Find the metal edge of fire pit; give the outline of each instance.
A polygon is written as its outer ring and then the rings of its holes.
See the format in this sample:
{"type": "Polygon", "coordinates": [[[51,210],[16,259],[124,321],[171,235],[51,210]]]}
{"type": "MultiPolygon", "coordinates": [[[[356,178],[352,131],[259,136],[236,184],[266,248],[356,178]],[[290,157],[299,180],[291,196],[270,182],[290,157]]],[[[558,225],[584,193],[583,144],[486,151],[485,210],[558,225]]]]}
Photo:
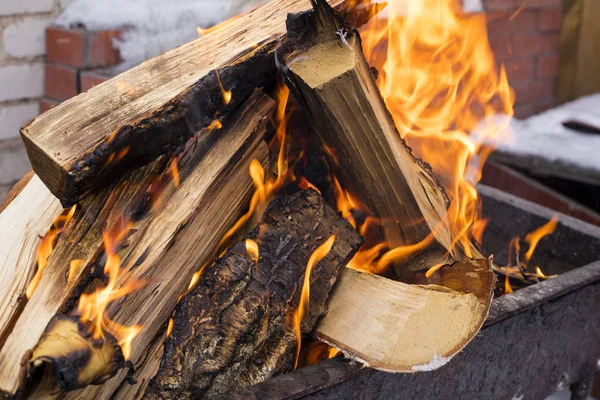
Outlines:
{"type": "MultiPolygon", "coordinates": [[[[600,261],[594,261],[578,268],[569,265],[566,272],[557,277],[522,289],[494,300],[485,326],[469,345],[447,365],[435,371],[412,374],[391,374],[364,367],[359,363],[340,358],[335,358],[274,378],[231,395],[234,399],[295,398],[326,399],[340,398],[381,399],[455,399],[486,398],[543,399],[554,392],[570,386],[574,398],[584,399],[590,387],[600,354],[600,343],[597,339],[600,326],[600,261]]],[[[487,204],[507,220],[499,221],[508,236],[529,231],[546,222],[555,212],[498,190],[480,185],[478,189],[483,199],[485,217],[487,204]]],[[[568,235],[575,241],[575,257],[600,260],[600,232],[599,228],[561,214],[556,234],[560,244],[568,235]],[[582,249],[587,250],[592,254],[581,254],[582,249]]],[[[547,239],[548,263],[552,258],[569,257],[567,248],[563,254],[554,254],[555,243],[547,239]]]]}

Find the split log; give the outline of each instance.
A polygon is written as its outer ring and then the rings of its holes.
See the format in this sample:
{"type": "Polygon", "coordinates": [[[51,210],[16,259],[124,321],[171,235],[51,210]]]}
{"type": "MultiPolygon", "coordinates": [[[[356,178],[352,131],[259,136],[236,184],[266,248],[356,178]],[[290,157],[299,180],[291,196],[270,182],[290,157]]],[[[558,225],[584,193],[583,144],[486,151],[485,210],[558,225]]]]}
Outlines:
{"type": "MultiPolygon", "coordinates": [[[[60,238],[37,288],[23,310],[4,346],[0,350],[0,390],[6,395],[14,395],[18,388],[31,384],[19,378],[21,364],[27,370],[31,367],[25,354],[36,346],[48,324],[55,314],[66,314],[76,312],[76,302],[79,295],[89,284],[94,285],[93,276],[102,277],[104,258],[102,238],[102,226],[96,221],[105,222],[110,227],[114,222],[124,218],[133,224],[130,233],[119,252],[122,268],[132,269],[134,275],[148,282],[145,286],[108,309],[112,321],[127,326],[139,323],[145,327],[135,340],[129,359],[134,364],[141,362],[149,344],[165,326],[178,298],[186,289],[196,269],[215,258],[220,239],[242,214],[253,191],[253,186],[248,173],[249,164],[253,158],[266,164],[267,150],[263,140],[268,120],[275,106],[273,101],[258,91],[236,112],[224,124],[223,130],[214,132],[215,143],[207,146],[208,150],[189,152],[189,158],[182,159],[180,168],[181,186],[176,190],[173,180],[164,181],[159,197],[155,196],[153,205],[148,202],[152,191],[156,190],[156,174],[168,160],[161,160],[127,174],[115,186],[87,199],[80,207],[67,227],[70,233],[68,238],[60,238]],[[73,271],[69,271],[69,262],[72,258],[82,260],[73,271]]],[[[92,387],[72,393],[75,398],[91,398],[94,391],[109,398],[125,376],[123,372],[101,386],[92,387]]]]}
{"type": "MultiPolygon", "coordinates": [[[[146,164],[161,154],[174,151],[196,132],[222,117],[246,99],[254,89],[275,83],[276,68],[272,55],[275,47],[285,34],[285,18],[287,13],[305,10],[308,5],[304,0],[274,0],[248,14],[220,25],[198,39],[156,57],[51,109],[22,128],[21,133],[33,168],[43,181],[65,206],[78,202],[92,191],[96,191],[126,170],[146,164]]],[[[352,8],[357,2],[341,0],[331,0],[331,4],[346,12],[358,27],[372,14],[369,7],[352,8]]]]}
{"type": "Polygon", "coordinates": [[[311,332],[316,320],[325,313],[325,301],[340,272],[350,260],[362,243],[362,239],[350,224],[329,207],[318,193],[309,189],[288,197],[272,200],[259,225],[246,237],[258,244],[258,258],[246,249],[245,241],[231,248],[223,258],[204,272],[197,286],[176,308],[173,335],[165,342],[165,351],[159,372],[150,385],[145,397],[151,399],[165,399],[216,398],[293,369],[298,345],[292,315],[298,307],[309,260],[316,249],[335,234],[335,239],[329,253],[310,271],[310,303],[303,316],[301,326],[302,335],[311,332]]]}
{"type": "Polygon", "coordinates": [[[392,372],[409,372],[428,371],[441,367],[468,344],[480,330],[489,312],[495,280],[489,260],[467,260],[442,268],[445,274],[442,283],[450,286],[428,285],[411,285],[348,269],[341,275],[328,301],[329,311],[316,327],[315,332],[318,339],[341,350],[348,356],[376,369],[392,372]]]}
{"type": "Polygon", "coordinates": [[[36,259],[36,250],[41,238],[48,232],[53,222],[63,210],[58,200],[50,192],[36,175],[31,172],[24,177],[13,189],[3,204],[0,216],[0,236],[2,240],[0,244],[0,286],[2,290],[0,297],[0,347],[2,346],[27,300],[25,294],[27,286],[35,273],[36,259]]]}
{"type": "Polygon", "coordinates": [[[322,0],[312,0],[315,10],[290,16],[288,23],[288,42],[282,47],[283,71],[287,78],[286,82],[306,111],[314,125],[319,138],[334,151],[337,159],[344,160],[343,165],[334,166],[335,173],[345,188],[350,188],[371,211],[380,218],[384,237],[391,248],[423,242],[432,234],[440,245],[435,253],[431,248],[419,262],[416,257],[404,265],[404,269],[415,270],[427,268],[437,263],[463,258],[453,247],[452,235],[446,219],[449,199],[428,165],[413,155],[400,136],[378,90],[369,67],[363,55],[358,31],[346,29],[342,18],[322,0]]]}

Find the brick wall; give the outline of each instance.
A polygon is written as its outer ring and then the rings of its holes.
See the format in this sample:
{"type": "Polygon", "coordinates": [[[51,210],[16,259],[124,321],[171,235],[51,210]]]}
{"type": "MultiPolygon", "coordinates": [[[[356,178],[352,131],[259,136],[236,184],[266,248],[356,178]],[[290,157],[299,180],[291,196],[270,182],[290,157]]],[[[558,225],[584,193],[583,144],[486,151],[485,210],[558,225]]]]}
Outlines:
{"type": "Polygon", "coordinates": [[[105,69],[119,64],[121,60],[118,50],[114,46],[114,40],[118,38],[120,34],[119,30],[89,31],[82,28],[68,29],[52,26],[46,30],[46,40],[47,56],[45,66],[45,78],[44,97],[40,106],[44,111],[48,108],[81,93],[102,82],[112,75],[105,69]]]}
{"type": "Polygon", "coordinates": [[[483,0],[487,13],[489,41],[498,61],[505,65],[510,84],[514,87],[516,96],[515,115],[520,119],[540,112],[556,105],[556,85],[558,66],[558,51],[559,35],[564,14],[562,0],[483,0]]]}
{"type": "Polygon", "coordinates": [[[69,0],[0,0],[0,201],[15,182],[30,168],[18,132],[20,126],[39,114],[39,102],[44,90],[44,80],[45,30],[69,0]]]}

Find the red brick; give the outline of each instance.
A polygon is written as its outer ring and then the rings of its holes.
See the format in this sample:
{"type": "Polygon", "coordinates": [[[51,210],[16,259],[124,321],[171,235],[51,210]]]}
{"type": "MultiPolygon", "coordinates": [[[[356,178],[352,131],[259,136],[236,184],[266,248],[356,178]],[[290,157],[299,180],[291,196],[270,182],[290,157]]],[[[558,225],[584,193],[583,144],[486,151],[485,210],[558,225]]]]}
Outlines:
{"type": "Polygon", "coordinates": [[[543,79],[548,78],[556,78],[558,74],[559,58],[558,54],[554,54],[540,57],[537,61],[537,71],[536,76],[543,79]]]}
{"type": "Polygon", "coordinates": [[[510,60],[503,62],[507,75],[509,83],[518,82],[524,82],[533,80],[535,65],[535,60],[531,58],[528,59],[524,59],[510,60]]]}
{"type": "Polygon", "coordinates": [[[533,34],[521,35],[513,37],[512,44],[513,54],[516,56],[521,56],[536,55],[549,52],[556,51],[558,50],[559,38],[559,34],[548,33],[550,34],[533,34]]]}
{"type": "Polygon", "coordinates": [[[77,69],[70,67],[56,64],[46,63],[45,68],[45,96],[61,101],[66,100],[78,94],[78,73],[77,69]]]}
{"type": "Polygon", "coordinates": [[[53,99],[43,97],[40,101],[40,114],[45,112],[52,108],[53,107],[59,104],[60,102],[53,99]]]}
{"type": "Polygon", "coordinates": [[[527,7],[544,8],[562,8],[563,6],[563,0],[520,0],[523,1],[527,1],[527,7]]]}
{"type": "Polygon", "coordinates": [[[84,65],[85,61],[85,31],[82,29],[73,30],[56,27],[50,27],[46,29],[46,40],[47,60],[56,63],[76,67],[80,67],[84,65]]]}
{"type": "Polygon", "coordinates": [[[102,83],[111,77],[96,71],[82,71],[80,77],[80,88],[81,92],[85,92],[93,87],[102,83]]]}
{"type": "Polygon", "coordinates": [[[537,102],[533,103],[534,111],[535,114],[538,114],[551,108],[555,107],[558,103],[555,97],[551,97],[549,98],[543,99],[537,102]]]}
{"type": "Polygon", "coordinates": [[[525,82],[518,84],[514,83],[515,97],[515,101],[517,105],[527,104],[544,99],[550,98],[554,96],[555,84],[555,80],[548,80],[544,81],[535,81],[525,82]]]}
{"type": "Polygon", "coordinates": [[[520,105],[516,105],[514,108],[514,115],[516,118],[523,119],[535,114],[534,107],[532,104],[522,104],[520,105]]]}
{"type": "Polygon", "coordinates": [[[117,30],[105,30],[107,31],[94,32],[90,33],[91,37],[91,49],[89,62],[88,66],[92,68],[102,68],[119,64],[121,61],[120,52],[114,47],[114,40],[120,37],[121,32],[117,30]]]}
{"type": "Polygon", "coordinates": [[[500,60],[500,61],[508,59],[512,57],[513,51],[512,47],[511,40],[503,37],[489,37],[489,43],[490,47],[494,55],[496,60],[500,60]]]}
{"type": "Polygon", "coordinates": [[[494,11],[501,10],[514,10],[518,8],[523,0],[484,0],[484,6],[486,10],[494,11]]]}
{"type": "Polygon", "coordinates": [[[540,10],[540,14],[538,20],[538,29],[542,32],[556,32],[560,31],[564,17],[564,11],[561,9],[544,9],[540,10]]]}
{"type": "Polygon", "coordinates": [[[536,30],[536,24],[539,18],[538,15],[540,11],[534,10],[526,10],[515,15],[514,13],[503,13],[499,16],[496,12],[496,16],[489,17],[487,22],[488,32],[489,36],[508,36],[512,34],[519,34],[535,32],[536,30]]]}

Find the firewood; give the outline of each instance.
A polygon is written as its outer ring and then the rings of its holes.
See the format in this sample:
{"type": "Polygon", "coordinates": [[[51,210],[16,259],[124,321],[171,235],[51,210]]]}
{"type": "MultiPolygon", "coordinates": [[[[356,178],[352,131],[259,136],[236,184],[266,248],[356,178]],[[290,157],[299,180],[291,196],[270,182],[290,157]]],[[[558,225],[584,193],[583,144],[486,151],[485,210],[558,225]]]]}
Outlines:
{"type": "MultiPolygon", "coordinates": [[[[43,181],[65,206],[78,202],[90,192],[98,190],[126,170],[146,164],[161,154],[173,152],[197,131],[208,126],[225,115],[246,99],[254,89],[274,83],[276,69],[272,54],[274,49],[285,33],[285,18],[287,13],[305,10],[308,5],[304,0],[274,0],[248,14],[216,27],[198,39],[156,57],[51,109],[22,128],[21,133],[33,168],[43,181]]],[[[372,14],[369,7],[351,8],[344,4],[355,5],[353,1],[331,0],[331,4],[345,10],[357,26],[372,14]]]]}
{"type": "MultiPolygon", "coordinates": [[[[398,275],[405,276],[443,262],[452,262],[463,258],[462,253],[454,248],[452,233],[446,218],[449,199],[428,165],[414,157],[401,138],[376,86],[372,73],[363,55],[358,32],[345,26],[342,18],[324,0],[311,0],[314,10],[288,17],[288,41],[280,50],[280,64],[288,85],[309,116],[321,141],[327,145],[343,163],[339,165],[332,161],[334,171],[344,187],[350,188],[380,221],[387,244],[393,248],[411,244],[433,242],[420,252],[396,266],[398,275]]],[[[330,310],[316,329],[318,338],[333,345],[348,355],[378,369],[397,372],[412,372],[439,366],[466,345],[478,331],[487,316],[494,280],[488,260],[479,261],[466,259],[467,272],[460,268],[463,276],[476,276],[474,285],[480,289],[474,294],[468,289],[461,291],[435,285],[415,286],[349,270],[342,274],[329,300],[330,310]]],[[[474,244],[467,252],[480,256],[474,244]]]]}
{"type": "Polygon", "coordinates": [[[0,297],[0,347],[2,346],[14,323],[26,302],[25,292],[30,281],[35,274],[36,256],[36,248],[40,242],[40,238],[44,236],[63,209],[58,201],[35,174],[29,173],[15,186],[4,203],[0,215],[0,236],[2,240],[0,244],[0,286],[2,290],[0,297]]]}
{"type": "Polygon", "coordinates": [[[454,248],[450,229],[446,219],[449,199],[429,166],[413,155],[400,136],[378,90],[369,67],[363,55],[358,31],[346,28],[341,17],[323,1],[312,1],[315,11],[290,16],[288,23],[288,41],[282,48],[282,62],[288,85],[308,114],[320,139],[335,152],[335,157],[343,162],[333,168],[343,187],[351,189],[376,217],[380,217],[384,237],[390,248],[427,241],[432,233],[435,238],[428,252],[405,263],[400,273],[426,268],[438,263],[463,258],[454,248]]]}
{"type": "Polygon", "coordinates": [[[453,282],[456,289],[437,285],[410,285],[374,275],[347,269],[341,275],[328,301],[329,311],[315,329],[317,338],[341,350],[348,356],[376,369],[393,372],[412,372],[432,370],[442,366],[467,345],[481,328],[487,316],[492,297],[495,279],[488,260],[467,260],[445,267],[443,271],[452,271],[453,276],[445,281],[453,282]]]}
{"type": "MultiPolygon", "coordinates": [[[[258,91],[224,123],[223,129],[213,132],[212,139],[216,141],[204,150],[189,151],[180,162],[181,185],[176,189],[175,179],[161,180],[163,188],[150,205],[147,197],[157,187],[156,174],[167,161],[160,159],[145,167],[126,174],[115,186],[93,196],[83,202],[66,228],[69,232],[68,237],[60,238],[38,285],[0,351],[0,390],[7,395],[13,395],[19,387],[31,385],[33,367],[26,356],[30,350],[44,345],[38,342],[55,314],[77,314],[77,297],[90,285],[97,285],[92,276],[102,278],[105,257],[100,220],[110,227],[123,218],[131,223],[129,234],[119,251],[122,267],[146,281],[146,285],[129,295],[123,300],[112,304],[107,311],[114,322],[126,326],[141,324],[144,328],[134,341],[129,360],[135,364],[141,362],[148,346],[165,326],[179,296],[186,290],[196,269],[216,257],[221,237],[242,214],[252,193],[253,186],[247,170],[252,159],[266,163],[267,149],[263,141],[269,117],[275,106],[274,101],[258,91]],[[69,270],[69,260],[82,259],[73,272],[69,270]],[[28,380],[19,380],[19,374],[24,374],[28,380]],[[20,371],[21,364],[26,371],[20,371]]],[[[90,398],[95,390],[109,397],[125,376],[124,372],[102,385],[72,393],[77,398],[90,398]]],[[[208,132],[199,133],[207,138],[208,132]]]]}
{"type": "Polygon", "coordinates": [[[216,398],[293,369],[298,345],[292,315],[298,307],[309,260],[316,249],[335,234],[330,252],[310,272],[310,303],[303,316],[301,326],[302,335],[311,332],[316,320],[325,313],[325,303],[338,275],[362,244],[362,239],[347,221],[342,218],[313,190],[299,192],[288,198],[279,198],[272,201],[259,224],[246,238],[258,244],[258,256],[247,249],[244,240],[232,247],[222,259],[205,271],[197,286],[176,308],[173,334],[165,343],[165,350],[160,369],[146,393],[148,399],[216,398]]]}

